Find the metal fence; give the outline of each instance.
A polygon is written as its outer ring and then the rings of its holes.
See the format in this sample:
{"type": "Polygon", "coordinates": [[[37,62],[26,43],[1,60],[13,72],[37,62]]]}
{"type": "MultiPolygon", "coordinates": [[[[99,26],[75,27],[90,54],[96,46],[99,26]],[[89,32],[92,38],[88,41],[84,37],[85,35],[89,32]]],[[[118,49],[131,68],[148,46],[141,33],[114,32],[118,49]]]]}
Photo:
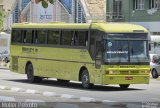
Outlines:
{"type": "Polygon", "coordinates": [[[106,15],[106,21],[111,22],[124,22],[125,20],[125,18],[123,14],[121,13],[116,13],[114,12],[110,13],[112,12],[107,12],[106,15]]]}

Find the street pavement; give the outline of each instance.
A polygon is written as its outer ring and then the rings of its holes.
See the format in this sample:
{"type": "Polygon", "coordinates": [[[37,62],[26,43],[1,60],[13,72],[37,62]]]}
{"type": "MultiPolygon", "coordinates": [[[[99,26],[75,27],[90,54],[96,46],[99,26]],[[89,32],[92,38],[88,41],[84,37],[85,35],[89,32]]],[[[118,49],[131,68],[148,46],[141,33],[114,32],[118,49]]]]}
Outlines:
{"type": "MultiPolygon", "coordinates": [[[[120,89],[118,85],[111,85],[103,86],[97,85],[93,87],[94,88],[89,90],[83,89],[82,90],[81,84],[78,82],[71,81],[70,83],[59,83],[54,79],[45,79],[42,81],[44,82],[31,84],[27,82],[26,77],[26,75],[15,73],[10,71],[6,68],[1,68],[0,66],[0,101],[3,101],[4,98],[7,98],[12,99],[17,102],[25,102],[30,101],[37,102],[41,102],[42,105],[47,102],[52,102],[49,104],[53,104],[54,108],[58,103],[58,107],[62,108],[63,105],[73,106],[73,108],[85,107],[89,106],[93,106],[93,108],[110,107],[127,107],[134,108],[141,107],[144,103],[144,107],[149,102],[153,102],[149,105],[152,105],[160,107],[160,104],[157,102],[160,102],[160,96],[159,92],[160,88],[160,80],[152,79],[151,77],[150,84],[148,85],[144,84],[132,85],[128,88],[130,89],[124,90],[120,89]],[[86,103],[85,105],[82,103],[86,103]]],[[[10,101],[12,100],[7,100],[10,101]]]]}

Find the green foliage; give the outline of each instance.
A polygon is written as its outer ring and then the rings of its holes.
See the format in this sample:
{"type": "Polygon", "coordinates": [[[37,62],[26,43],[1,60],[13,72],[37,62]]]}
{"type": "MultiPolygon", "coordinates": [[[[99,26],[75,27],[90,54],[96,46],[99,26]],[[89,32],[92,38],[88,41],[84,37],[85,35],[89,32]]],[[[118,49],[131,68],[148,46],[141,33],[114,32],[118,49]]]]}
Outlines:
{"type": "Polygon", "coordinates": [[[48,7],[48,1],[49,1],[49,3],[53,4],[54,2],[54,0],[43,0],[39,0],[39,2],[41,2],[43,7],[46,8],[48,7]]]}
{"type": "Polygon", "coordinates": [[[54,0],[49,0],[49,1],[52,5],[54,2],[54,0]]]}
{"type": "Polygon", "coordinates": [[[49,7],[48,6],[48,3],[47,2],[43,0],[42,2],[42,6],[45,8],[49,7]]]}
{"type": "Polygon", "coordinates": [[[5,18],[5,14],[1,11],[0,12],[0,25],[4,24],[3,23],[3,19],[5,18]]]}

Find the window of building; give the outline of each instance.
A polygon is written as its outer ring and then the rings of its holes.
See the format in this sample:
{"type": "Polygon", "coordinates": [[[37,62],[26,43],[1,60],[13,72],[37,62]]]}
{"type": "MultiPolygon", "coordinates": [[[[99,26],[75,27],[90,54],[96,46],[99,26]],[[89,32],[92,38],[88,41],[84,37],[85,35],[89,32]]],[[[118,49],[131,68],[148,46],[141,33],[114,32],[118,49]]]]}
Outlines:
{"type": "Polygon", "coordinates": [[[45,44],[46,43],[47,35],[46,36],[47,31],[45,30],[37,30],[36,33],[36,42],[34,43],[41,44],[45,44]]]}
{"type": "Polygon", "coordinates": [[[53,31],[49,30],[48,35],[48,44],[58,45],[59,43],[60,36],[60,32],[58,31],[53,31]]]}
{"type": "Polygon", "coordinates": [[[73,33],[75,32],[71,31],[62,31],[61,44],[62,45],[72,45],[73,39],[73,33]]]}
{"type": "Polygon", "coordinates": [[[160,9],[160,0],[150,0],[149,6],[150,4],[150,9],[155,8],[156,9],[160,9]]]}
{"type": "Polygon", "coordinates": [[[0,5],[0,10],[3,10],[3,5],[0,5]]]}
{"type": "Polygon", "coordinates": [[[135,9],[138,10],[144,10],[145,8],[145,0],[134,0],[135,5],[135,9]]]}
{"type": "Polygon", "coordinates": [[[118,18],[122,18],[122,0],[114,0],[113,5],[113,17],[114,19],[118,18]]]}
{"type": "Polygon", "coordinates": [[[21,43],[22,41],[21,30],[13,30],[12,33],[12,43],[21,43]]]}

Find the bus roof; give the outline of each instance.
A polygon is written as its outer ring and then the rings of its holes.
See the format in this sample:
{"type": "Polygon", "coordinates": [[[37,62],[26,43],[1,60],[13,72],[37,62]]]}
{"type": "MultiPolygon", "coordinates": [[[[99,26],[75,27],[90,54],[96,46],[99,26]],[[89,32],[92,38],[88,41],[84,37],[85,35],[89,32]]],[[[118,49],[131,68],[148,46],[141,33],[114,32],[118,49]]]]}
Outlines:
{"type": "Polygon", "coordinates": [[[148,32],[147,29],[141,26],[132,24],[122,23],[15,23],[14,25],[13,23],[13,28],[38,28],[36,29],[40,28],[49,29],[47,28],[56,29],[89,29],[91,24],[91,29],[95,29],[100,30],[104,32],[108,32],[113,33],[113,32],[118,33],[131,33],[136,32],[140,33],[138,32],[144,33],[148,32]]]}

